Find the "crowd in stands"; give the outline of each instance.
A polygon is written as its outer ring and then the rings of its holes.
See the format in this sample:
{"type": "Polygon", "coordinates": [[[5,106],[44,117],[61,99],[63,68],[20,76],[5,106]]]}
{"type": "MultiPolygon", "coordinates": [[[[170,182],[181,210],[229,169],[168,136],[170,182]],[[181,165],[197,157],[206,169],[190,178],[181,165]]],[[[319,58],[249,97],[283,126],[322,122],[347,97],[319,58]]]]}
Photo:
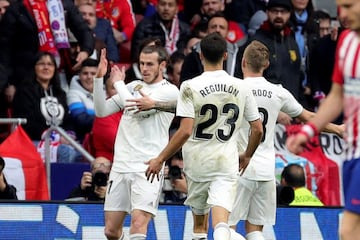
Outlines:
{"type": "MultiPolygon", "coordinates": [[[[346,22],[328,14],[326,9],[316,9],[311,0],[306,1],[286,0],[273,0],[274,7],[268,5],[266,0],[100,0],[0,0],[0,118],[27,118],[27,123],[23,127],[37,148],[43,147],[44,133],[51,125],[60,126],[96,158],[103,157],[111,163],[113,159],[115,138],[122,111],[103,118],[95,116],[93,93],[93,81],[99,61],[100,50],[106,47],[109,63],[126,69],[126,84],[141,77],[138,66],[139,52],[147,45],[159,45],[165,47],[169,56],[167,69],[163,73],[163,77],[178,87],[182,82],[203,72],[203,67],[200,57],[200,41],[208,33],[219,32],[227,41],[227,57],[223,67],[230,75],[242,78],[241,60],[244,49],[253,40],[259,40],[270,49],[270,67],[264,72],[264,77],[273,83],[280,84],[291,92],[298,101],[309,110],[315,110],[330,90],[336,43],[339,33],[348,26],[346,22]]],[[[53,132],[51,142],[57,153],[55,162],[84,162],[84,158],[59,134],[53,132]]],[[[183,201],[184,194],[176,194],[167,192],[164,197],[166,202],[183,201]]],[[[105,76],[104,87],[108,98],[117,93],[113,86],[107,82],[105,76]]],[[[2,142],[10,132],[10,128],[0,124],[0,136],[2,142]]],[[[176,117],[169,131],[174,132],[179,125],[176,117]]],[[[279,117],[279,123],[292,122],[292,119],[279,117]]],[[[85,187],[81,186],[80,192],[82,196],[85,187]]]]}

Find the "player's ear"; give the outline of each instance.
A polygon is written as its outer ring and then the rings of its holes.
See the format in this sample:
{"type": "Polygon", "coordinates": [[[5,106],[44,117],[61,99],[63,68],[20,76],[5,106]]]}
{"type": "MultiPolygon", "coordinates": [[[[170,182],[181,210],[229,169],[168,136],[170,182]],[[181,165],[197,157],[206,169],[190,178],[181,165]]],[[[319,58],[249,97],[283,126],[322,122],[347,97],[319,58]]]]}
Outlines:
{"type": "Polygon", "coordinates": [[[228,54],[229,53],[225,52],[223,58],[224,61],[227,60],[228,54]]]}
{"type": "Polygon", "coordinates": [[[270,64],[269,60],[268,59],[264,65],[264,70],[268,68],[270,64]]]}
{"type": "Polygon", "coordinates": [[[161,71],[165,71],[166,70],[167,62],[166,61],[162,61],[160,64],[160,69],[161,71]]]}

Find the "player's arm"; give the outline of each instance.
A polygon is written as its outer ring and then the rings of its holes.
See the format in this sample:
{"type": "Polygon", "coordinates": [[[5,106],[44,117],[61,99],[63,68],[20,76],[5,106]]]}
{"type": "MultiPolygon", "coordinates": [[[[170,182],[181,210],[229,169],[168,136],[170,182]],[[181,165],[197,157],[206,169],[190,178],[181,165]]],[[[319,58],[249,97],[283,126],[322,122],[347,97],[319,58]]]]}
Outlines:
{"type": "Polygon", "coordinates": [[[130,108],[135,107],[138,109],[138,112],[153,109],[166,112],[175,113],[177,101],[176,100],[172,101],[158,101],[153,99],[147,95],[141,90],[139,90],[140,95],[141,93],[142,98],[131,99],[125,100],[127,101],[126,108],[130,108]]]}
{"type": "Polygon", "coordinates": [[[297,154],[303,151],[304,144],[311,138],[316,135],[318,130],[322,130],[325,126],[327,124],[333,120],[341,113],[343,105],[343,86],[337,83],[333,82],[331,90],[329,94],[321,105],[318,111],[312,119],[306,124],[302,128],[301,132],[293,136],[288,137],[286,144],[287,149],[292,152],[297,154]]]}
{"type": "Polygon", "coordinates": [[[192,133],[193,128],[194,120],[193,118],[182,118],[181,121],[180,126],[167,145],[157,157],[145,163],[149,165],[149,166],[145,173],[147,177],[148,181],[150,179],[151,183],[154,179],[156,175],[159,180],[159,173],[161,170],[164,162],[177,152],[183,145],[191,135],[192,133]]]}
{"type": "MultiPolygon", "coordinates": [[[[345,126],[344,124],[338,125],[339,124],[328,123],[322,130],[322,131],[335,134],[341,137],[342,137],[345,130],[345,126]]],[[[313,112],[304,109],[301,114],[296,118],[298,118],[303,122],[305,123],[311,120],[316,114],[313,112]]]]}
{"type": "Polygon", "coordinates": [[[249,122],[250,126],[250,134],[247,147],[244,153],[240,155],[239,162],[240,160],[240,164],[239,169],[241,173],[242,175],[243,173],[247,167],[251,158],[256,150],[261,141],[263,133],[263,127],[262,122],[259,118],[257,120],[249,122]]]}

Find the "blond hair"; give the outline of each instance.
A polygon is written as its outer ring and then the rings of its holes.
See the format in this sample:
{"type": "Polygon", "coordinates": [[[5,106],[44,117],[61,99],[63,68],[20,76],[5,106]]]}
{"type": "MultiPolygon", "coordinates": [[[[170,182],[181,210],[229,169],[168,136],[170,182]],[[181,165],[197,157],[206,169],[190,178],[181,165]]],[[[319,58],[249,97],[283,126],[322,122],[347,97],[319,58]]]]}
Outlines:
{"type": "Polygon", "coordinates": [[[259,73],[268,67],[269,61],[269,51],[267,47],[262,43],[256,40],[254,40],[245,49],[243,57],[246,63],[248,68],[252,71],[256,73],[259,73]]]}

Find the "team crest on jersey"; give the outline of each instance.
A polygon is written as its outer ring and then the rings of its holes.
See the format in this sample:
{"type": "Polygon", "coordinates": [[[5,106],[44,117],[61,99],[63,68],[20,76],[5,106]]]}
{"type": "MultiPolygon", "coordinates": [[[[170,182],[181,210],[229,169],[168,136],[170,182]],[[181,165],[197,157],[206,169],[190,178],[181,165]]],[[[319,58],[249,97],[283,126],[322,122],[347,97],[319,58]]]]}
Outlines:
{"type": "Polygon", "coordinates": [[[297,60],[297,55],[295,50],[289,50],[290,58],[292,62],[293,60],[293,62],[297,60]]]}
{"type": "Polygon", "coordinates": [[[118,17],[120,13],[119,14],[119,9],[118,8],[114,8],[112,12],[112,16],[114,17],[118,17]]]}

